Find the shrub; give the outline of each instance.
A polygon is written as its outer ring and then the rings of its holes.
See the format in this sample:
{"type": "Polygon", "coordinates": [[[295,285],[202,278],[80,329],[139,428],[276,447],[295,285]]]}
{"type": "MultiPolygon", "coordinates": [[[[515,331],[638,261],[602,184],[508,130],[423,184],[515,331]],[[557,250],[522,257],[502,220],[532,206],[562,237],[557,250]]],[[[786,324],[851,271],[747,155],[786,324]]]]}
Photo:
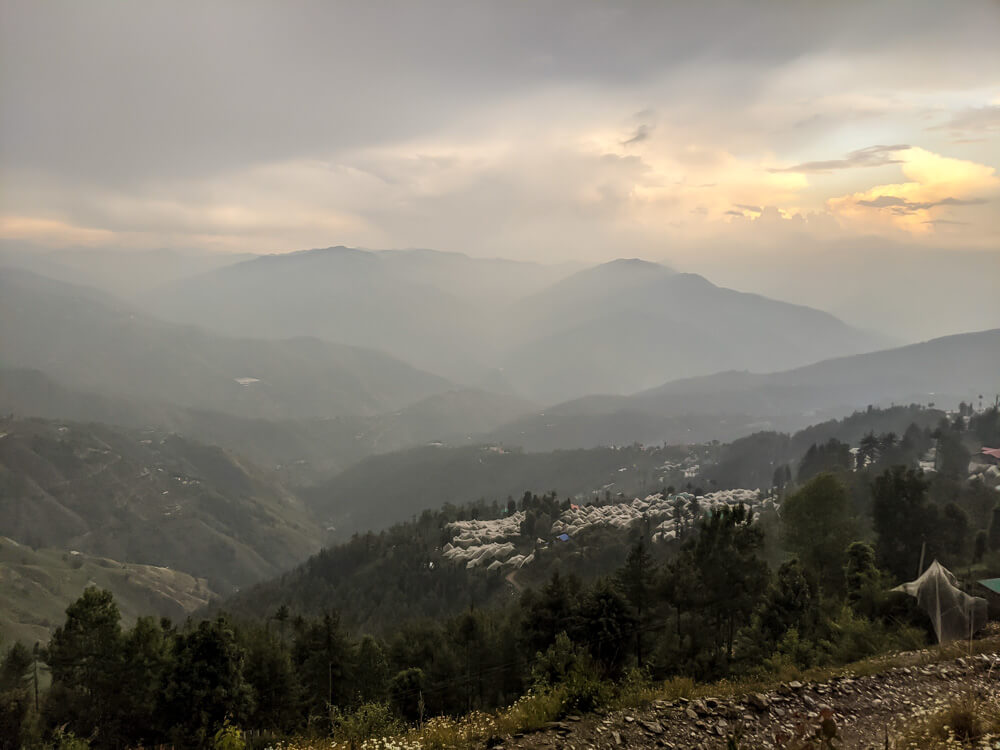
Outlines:
{"type": "Polygon", "coordinates": [[[245,744],[243,735],[239,728],[226,719],[222,727],[214,734],[212,744],[213,750],[244,750],[245,744]]]}
{"type": "Polygon", "coordinates": [[[342,711],[336,707],[331,708],[331,725],[334,739],[345,742],[352,748],[356,748],[366,739],[396,734],[403,729],[390,707],[383,703],[366,703],[351,711],[342,711]]]}
{"type": "Polygon", "coordinates": [[[565,693],[562,688],[543,687],[534,689],[517,700],[501,717],[499,725],[506,732],[529,731],[539,729],[560,716],[563,709],[565,693]]]}
{"type": "Polygon", "coordinates": [[[957,699],[943,709],[931,714],[922,720],[909,724],[893,743],[893,747],[902,750],[943,750],[947,748],[973,746],[990,736],[1000,734],[1000,700],[995,696],[985,700],[970,696],[965,696],[957,699]]]}
{"type": "Polygon", "coordinates": [[[54,729],[52,736],[52,747],[56,750],[90,750],[90,744],[88,740],[78,737],[72,731],[67,731],[65,725],[54,729]]]}
{"type": "Polygon", "coordinates": [[[564,681],[565,695],[563,701],[563,713],[587,713],[609,702],[613,693],[611,686],[598,678],[593,668],[589,669],[584,665],[578,664],[564,681]]]}

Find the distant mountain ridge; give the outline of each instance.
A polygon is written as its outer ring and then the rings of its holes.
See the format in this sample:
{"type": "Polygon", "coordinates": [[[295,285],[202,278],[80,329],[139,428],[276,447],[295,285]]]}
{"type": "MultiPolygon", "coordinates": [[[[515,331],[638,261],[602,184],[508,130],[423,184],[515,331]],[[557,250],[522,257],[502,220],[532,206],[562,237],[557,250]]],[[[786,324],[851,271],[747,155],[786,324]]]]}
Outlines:
{"type": "Polygon", "coordinates": [[[523,302],[520,326],[534,337],[508,354],[508,371],[518,362],[533,362],[532,368],[516,370],[522,379],[513,381],[543,401],[557,402],[564,383],[572,383],[569,393],[633,393],[670,379],[705,374],[733,368],[761,370],[786,368],[811,362],[833,353],[849,354],[881,348],[885,340],[850,327],[826,313],[716,286],[697,274],[675,273],[661,266],[633,261],[617,261],[584,271],[523,302]]]}
{"type": "Polygon", "coordinates": [[[569,274],[567,269],[422,251],[368,251],[339,247],[259,257],[165,285],[149,298],[149,309],[164,318],[211,327],[226,334],[274,338],[305,334],[340,343],[369,346],[390,353],[415,366],[470,385],[510,391],[530,400],[552,403],[593,392],[631,393],[671,379],[732,369],[784,368],[805,364],[831,354],[850,354],[881,348],[886,340],[848,326],[827,313],[714,286],[700,275],[677,273],[662,265],[636,259],[622,259],[569,274]]]}
{"type": "Polygon", "coordinates": [[[593,395],[555,405],[538,414],[521,418],[489,434],[489,438],[537,450],[641,442],[684,441],[684,431],[693,427],[692,440],[704,439],[704,424],[715,430],[719,439],[731,439],[758,429],[798,430],[818,418],[840,417],[864,406],[914,402],[956,406],[961,399],[971,403],[982,393],[991,400],[1000,390],[1000,329],[949,336],[896,348],[820,361],[803,367],[767,374],[731,371],[678,380],[629,396],[593,395]]]}
{"type": "Polygon", "coordinates": [[[162,322],[97,291],[48,279],[28,272],[4,269],[0,277],[0,368],[36,369],[70,387],[121,397],[209,409],[246,417],[305,418],[377,414],[401,408],[428,396],[456,388],[446,379],[417,369],[381,352],[303,337],[279,340],[229,338],[194,327],[162,322]]]}

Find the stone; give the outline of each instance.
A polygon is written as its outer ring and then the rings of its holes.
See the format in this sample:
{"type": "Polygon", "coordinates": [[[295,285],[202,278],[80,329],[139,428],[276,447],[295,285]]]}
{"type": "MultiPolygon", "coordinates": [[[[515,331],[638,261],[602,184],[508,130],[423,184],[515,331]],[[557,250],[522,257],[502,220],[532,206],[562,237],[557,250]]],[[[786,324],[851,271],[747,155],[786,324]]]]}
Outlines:
{"type": "Polygon", "coordinates": [[[763,693],[752,693],[747,697],[747,701],[750,706],[759,711],[766,711],[770,706],[770,700],[763,693]]]}
{"type": "Polygon", "coordinates": [[[649,732],[658,735],[664,734],[664,727],[657,721],[651,721],[641,720],[639,723],[649,732]]]}

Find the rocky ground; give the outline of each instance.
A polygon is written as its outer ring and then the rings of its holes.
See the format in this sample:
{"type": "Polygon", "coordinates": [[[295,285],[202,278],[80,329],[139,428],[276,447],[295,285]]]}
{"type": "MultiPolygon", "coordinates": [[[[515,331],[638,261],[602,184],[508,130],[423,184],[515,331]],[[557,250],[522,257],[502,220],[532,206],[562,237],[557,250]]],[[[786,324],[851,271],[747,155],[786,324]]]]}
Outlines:
{"type": "Polygon", "coordinates": [[[735,747],[746,750],[798,747],[804,738],[836,728],[839,749],[885,749],[887,741],[903,723],[944,706],[969,693],[984,697],[1000,691],[1000,653],[995,651],[928,664],[933,655],[923,651],[887,662],[885,670],[873,675],[836,677],[824,683],[787,682],[768,692],[751,693],[737,698],[705,698],[655,702],[646,709],[619,711],[588,717],[570,717],[539,732],[513,737],[503,744],[504,748],[538,749],[543,748],[645,748],[702,749],[735,747]]]}

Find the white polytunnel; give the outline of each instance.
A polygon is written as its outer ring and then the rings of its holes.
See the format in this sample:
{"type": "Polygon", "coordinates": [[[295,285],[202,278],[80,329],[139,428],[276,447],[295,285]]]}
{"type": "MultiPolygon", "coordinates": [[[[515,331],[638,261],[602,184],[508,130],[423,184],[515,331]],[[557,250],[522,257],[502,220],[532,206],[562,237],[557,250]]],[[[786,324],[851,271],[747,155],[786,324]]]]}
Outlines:
{"type": "Polygon", "coordinates": [[[939,643],[971,638],[974,633],[987,624],[987,601],[983,598],[972,596],[958,589],[958,579],[935,559],[924,573],[915,580],[901,585],[893,589],[915,597],[920,607],[930,616],[939,643]]]}

